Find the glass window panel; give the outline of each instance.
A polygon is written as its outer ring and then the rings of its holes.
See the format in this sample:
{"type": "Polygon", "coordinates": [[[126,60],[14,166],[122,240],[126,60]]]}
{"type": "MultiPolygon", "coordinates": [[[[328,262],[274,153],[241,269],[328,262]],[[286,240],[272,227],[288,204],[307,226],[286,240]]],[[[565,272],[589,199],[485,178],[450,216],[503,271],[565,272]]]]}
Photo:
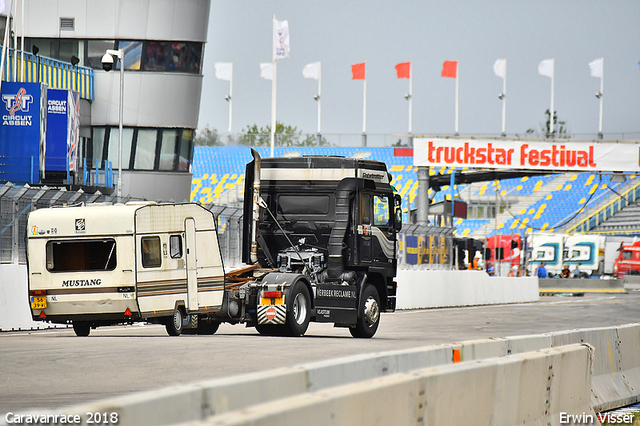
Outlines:
{"type": "Polygon", "coordinates": [[[390,203],[387,197],[375,195],[374,198],[374,225],[379,226],[390,226],[390,203]]]}
{"type": "MultiPolygon", "coordinates": [[[[119,139],[119,128],[110,128],[109,142],[107,156],[107,160],[111,162],[111,165],[114,170],[119,167],[118,149],[119,139]]],[[[133,135],[133,129],[129,128],[123,128],[123,133],[122,156],[123,161],[122,168],[124,169],[128,169],[133,135]]],[[[104,162],[99,166],[104,170],[104,162]]]]}
{"type": "Polygon", "coordinates": [[[115,44],[114,40],[87,40],[87,51],[86,66],[96,69],[102,69],[102,62],[101,60],[105,53],[107,49],[114,49],[115,44]]]}
{"type": "Polygon", "coordinates": [[[162,134],[159,167],[160,170],[173,170],[176,156],[175,152],[176,148],[176,144],[178,136],[178,130],[164,130],[162,134]]]}
{"type": "Polygon", "coordinates": [[[191,148],[193,137],[193,130],[186,129],[182,131],[182,135],[180,147],[179,158],[178,171],[189,171],[191,158],[191,148]]]}
{"type": "Polygon", "coordinates": [[[79,41],[77,40],[62,39],[58,42],[60,43],[59,48],[59,54],[58,59],[67,62],[71,62],[71,57],[74,56],[79,57],[79,41]]]}
{"type": "Polygon", "coordinates": [[[171,235],[170,238],[170,254],[171,258],[181,258],[182,256],[182,239],[180,235],[171,235]]]}
{"type": "Polygon", "coordinates": [[[157,130],[139,129],[138,134],[135,152],[134,169],[139,170],[153,170],[154,166],[156,148],[157,130]]]}
{"type": "Polygon", "coordinates": [[[27,49],[31,51],[34,45],[38,47],[39,51],[38,56],[43,56],[52,58],[56,58],[56,44],[54,39],[32,38],[25,38],[27,49]]]}
{"type": "Polygon", "coordinates": [[[102,155],[104,143],[105,129],[104,127],[94,127],[93,130],[92,143],[93,141],[93,154],[90,166],[95,168],[95,164],[102,164],[102,155]]]}
{"type": "Polygon", "coordinates": [[[146,61],[144,65],[144,70],[156,70],[161,71],[169,69],[170,45],[168,47],[166,42],[162,42],[146,41],[146,61]]]}
{"type": "MultiPolygon", "coordinates": [[[[141,70],[141,63],[143,43],[139,41],[119,41],[118,48],[123,50],[124,56],[125,70],[141,70]]],[[[119,62],[116,66],[116,69],[119,69],[119,62]]]]}
{"type": "Polygon", "coordinates": [[[68,242],[49,241],[47,244],[47,270],[55,272],[86,271],[114,270],[116,266],[116,244],[114,239],[107,239],[105,240],[87,240],[68,242]]]}
{"type": "Polygon", "coordinates": [[[147,268],[152,267],[157,267],[161,266],[160,237],[144,237],[141,239],[142,255],[142,263],[143,267],[147,268]]]}

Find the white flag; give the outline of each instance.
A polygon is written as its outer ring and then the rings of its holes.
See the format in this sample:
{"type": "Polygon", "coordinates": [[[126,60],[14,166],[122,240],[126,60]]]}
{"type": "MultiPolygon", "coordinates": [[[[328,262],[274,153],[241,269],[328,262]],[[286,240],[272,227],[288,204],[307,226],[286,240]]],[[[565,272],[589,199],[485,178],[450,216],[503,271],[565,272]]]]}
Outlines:
{"type": "Polygon", "coordinates": [[[554,59],[546,59],[541,62],[538,66],[538,71],[540,75],[546,76],[550,78],[554,78],[554,59]]]}
{"type": "Polygon", "coordinates": [[[222,80],[231,81],[233,72],[233,63],[226,63],[218,62],[214,64],[215,70],[215,78],[222,80]]]}
{"type": "Polygon", "coordinates": [[[273,78],[273,64],[271,63],[260,63],[260,77],[268,80],[272,80],[273,78]]]}
{"type": "Polygon", "coordinates": [[[12,0],[0,0],[0,15],[9,16],[11,15],[12,0]]]}
{"type": "Polygon", "coordinates": [[[603,58],[599,58],[589,63],[591,77],[597,77],[602,78],[603,76],[603,58]]]}
{"type": "Polygon", "coordinates": [[[494,64],[493,67],[494,72],[496,76],[503,78],[503,79],[506,78],[506,59],[497,59],[494,64]]]}
{"type": "Polygon", "coordinates": [[[309,78],[318,80],[320,75],[321,67],[321,62],[315,62],[313,63],[307,64],[303,69],[302,73],[303,73],[304,78],[309,78]]]}
{"type": "Polygon", "coordinates": [[[288,21],[278,21],[274,19],[273,22],[273,59],[276,60],[285,58],[289,56],[290,47],[289,30],[288,21]]]}

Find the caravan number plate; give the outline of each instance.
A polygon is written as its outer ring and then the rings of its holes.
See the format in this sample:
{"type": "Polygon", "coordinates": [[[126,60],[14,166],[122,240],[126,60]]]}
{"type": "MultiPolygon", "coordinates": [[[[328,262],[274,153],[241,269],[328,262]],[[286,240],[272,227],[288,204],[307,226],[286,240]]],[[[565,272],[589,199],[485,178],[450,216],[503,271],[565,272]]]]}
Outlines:
{"type": "Polygon", "coordinates": [[[46,297],[42,296],[32,296],[30,302],[32,310],[33,309],[44,309],[48,306],[47,305],[46,297]]]}

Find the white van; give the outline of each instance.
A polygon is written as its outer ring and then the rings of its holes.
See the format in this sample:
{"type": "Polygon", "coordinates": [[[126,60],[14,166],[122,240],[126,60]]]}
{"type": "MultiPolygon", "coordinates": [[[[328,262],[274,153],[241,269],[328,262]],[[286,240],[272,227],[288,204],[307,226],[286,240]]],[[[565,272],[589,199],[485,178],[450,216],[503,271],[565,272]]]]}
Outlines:
{"type": "Polygon", "coordinates": [[[212,213],[197,204],[180,204],[128,203],[115,205],[98,204],[75,207],[57,207],[32,211],[28,217],[27,244],[29,289],[32,317],[36,320],[67,324],[71,322],[77,335],[86,337],[92,328],[99,326],[146,321],[165,324],[169,335],[179,335],[188,318],[198,326],[197,332],[214,334],[218,326],[209,314],[220,311],[225,287],[223,266],[216,232],[215,219],[212,213]]]}

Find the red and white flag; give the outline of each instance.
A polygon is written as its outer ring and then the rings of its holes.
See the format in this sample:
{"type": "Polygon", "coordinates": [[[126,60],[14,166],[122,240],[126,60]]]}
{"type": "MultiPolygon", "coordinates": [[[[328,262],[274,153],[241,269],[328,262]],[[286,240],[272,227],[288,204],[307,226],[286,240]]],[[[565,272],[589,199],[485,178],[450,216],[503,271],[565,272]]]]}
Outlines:
{"type": "Polygon", "coordinates": [[[359,64],[355,64],[351,65],[352,71],[352,79],[355,80],[365,80],[365,63],[357,63],[359,64]]]}
{"type": "Polygon", "coordinates": [[[395,68],[397,73],[397,77],[400,79],[404,78],[409,79],[412,77],[410,76],[411,70],[411,62],[404,62],[396,65],[395,68]]]}
{"type": "Polygon", "coordinates": [[[273,22],[273,59],[277,60],[289,57],[290,45],[289,30],[288,21],[278,21],[274,19],[273,22]]]}
{"type": "Polygon", "coordinates": [[[458,62],[456,61],[445,61],[443,64],[443,68],[441,74],[442,77],[453,78],[457,78],[457,72],[458,62]]]}

